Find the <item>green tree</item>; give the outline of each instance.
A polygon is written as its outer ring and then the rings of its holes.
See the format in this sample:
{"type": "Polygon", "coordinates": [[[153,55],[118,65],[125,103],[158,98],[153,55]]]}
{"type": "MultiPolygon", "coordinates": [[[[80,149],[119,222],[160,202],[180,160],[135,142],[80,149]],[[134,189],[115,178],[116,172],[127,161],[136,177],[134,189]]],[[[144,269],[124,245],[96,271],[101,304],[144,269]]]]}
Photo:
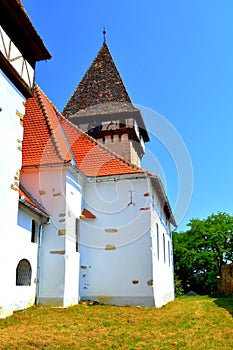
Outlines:
{"type": "Polygon", "coordinates": [[[233,261],[233,216],[223,212],[218,212],[217,214],[213,214],[202,220],[198,219],[191,219],[188,224],[189,229],[184,232],[174,232],[173,237],[174,251],[175,273],[182,282],[182,286],[185,292],[191,289],[198,293],[207,293],[216,292],[217,288],[217,276],[221,274],[221,267],[222,265],[233,261]]]}

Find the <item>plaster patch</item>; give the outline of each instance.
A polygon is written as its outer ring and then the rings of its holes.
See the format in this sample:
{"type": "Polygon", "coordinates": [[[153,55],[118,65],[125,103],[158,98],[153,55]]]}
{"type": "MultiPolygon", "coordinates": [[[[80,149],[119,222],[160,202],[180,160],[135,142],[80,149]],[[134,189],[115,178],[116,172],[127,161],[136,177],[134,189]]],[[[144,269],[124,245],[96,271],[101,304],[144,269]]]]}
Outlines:
{"type": "Polygon", "coordinates": [[[61,229],[59,230],[58,231],[58,236],[65,236],[66,234],[66,230],[65,229],[61,229]]]}
{"type": "Polygon", "coordinates": [[[147,282],[148,287],[149,286],[153,286],[153,279],[149,280],[147,282]]]}
{"type": "Polygon", "coordinates": [[[15,191],[18,191],[18,187],[14,186],[16,185],[11,184],[10,188],[15,191]]]}
{"type": "Polygon", "coordinates": [[[65,250],[59,250],[55,251],[50,251],[50,254],[54,254],[65,255],[65,250]]]}
{"type": "Polygon", "coordinates": [[[53,195],[54,197],[59,196],[61,196],[61,192],[54,192],[53,195]]]}
{"type": "Polygon", "coordinates": [[[148,193],[144,193],[144,196],[147,197],[151,195],[147,192],[148,193]]]}
{"type": "Polygon", "coordinates": [[[39,190],[39,194],[42,195],[43,195],[47,192],[43,190],[39,190]]]}
{"type": "Polygon", "coordinates": [[[60,212],[59,217],[65,217],[67,215],[65,213],[61,213],[60,212]]]}
{"type": "Polygon", "coordinates": [[[134,280],[133,279],[132,284],[134,284],[134,285],[139,283],[139,281],[138,280],[134,280]]]}
{"type": "Polygon", "coordinates": [[[16,109],[16,114],[20,119],[20,121],[23,121],[24,116],[17,110],[16,109]]]}
{"type": "Polygon", "coordinates": [[[83,265],[81,265],[80,268],[83,269],[87,269],[87,266],[83,265]]]}
{"type": "Polygon", "coordinates": [[[114,228],[106,228],[105,231],[107,233],[113,233],[118,232],[118,230],[114,228]]]}
{"type": "Polygon", "coordinates": [[[65,222],[65,219],[60,219],[59,222],[65,222]]]}
{"type": "Polygon", "coordinates": [[[116,250],[116,246],[114,245],[107,244],[105,247],[105,250],[116,250]]]}
{"type": "Polygon", "coordinates": [[[150,207],[143,207],[145,208],[140,208],[140,210],[150,210],[150,207]]]}

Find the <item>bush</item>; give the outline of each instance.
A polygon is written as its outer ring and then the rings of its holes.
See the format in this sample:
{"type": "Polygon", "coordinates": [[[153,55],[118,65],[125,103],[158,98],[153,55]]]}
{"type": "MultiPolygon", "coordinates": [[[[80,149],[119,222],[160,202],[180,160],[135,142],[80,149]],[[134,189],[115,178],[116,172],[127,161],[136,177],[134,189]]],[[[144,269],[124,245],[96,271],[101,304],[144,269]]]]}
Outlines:
{"type": "Polygon", "coordinates": [[[178,297],[183,295],[184,294],[184,290],[183,289],[181,280],[180,280],[176,274],[175,274],[174,278],[175,286],[175,296],[178,297]]]}

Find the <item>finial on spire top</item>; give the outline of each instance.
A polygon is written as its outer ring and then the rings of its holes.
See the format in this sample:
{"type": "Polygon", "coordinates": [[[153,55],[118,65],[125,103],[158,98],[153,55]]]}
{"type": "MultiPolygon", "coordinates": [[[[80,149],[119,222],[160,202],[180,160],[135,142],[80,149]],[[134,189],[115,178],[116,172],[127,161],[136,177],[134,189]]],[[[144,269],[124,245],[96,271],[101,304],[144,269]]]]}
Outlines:
{"type": "Polygon", "coordinates": [[[106,42],[106,30],[104,26],[103,30],[104,40],[104,45],[106,42]]]}

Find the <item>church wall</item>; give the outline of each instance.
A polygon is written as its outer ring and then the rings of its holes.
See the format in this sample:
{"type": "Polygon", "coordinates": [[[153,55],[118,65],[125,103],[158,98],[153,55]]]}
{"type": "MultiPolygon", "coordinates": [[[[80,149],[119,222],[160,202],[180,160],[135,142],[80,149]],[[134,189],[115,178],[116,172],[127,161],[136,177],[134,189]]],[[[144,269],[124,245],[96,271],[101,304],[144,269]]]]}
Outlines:
{"type": "Polygon", "coordinates": [[[40,225],[41,221],[40,217],[31,211],[20,205],[18,216],[18,221],[14,238],[11,244],[5,245],[5,249],[11,253],[8,260],[5,260],[5,264],[3,267],[5,271],[5,276],[1,276],[4,283],[1,284],[1,303],[3,311],[1,316],[6,316],[10,314],[14,311],[23,309],[33,305],[35,301],[36,291],[37,265],[37,261],[38,243],[31,243],[31,224],[33,219],[40,225]],[[30,285],[18,285],[25,282],[21,280],[17,280],[17,267],[25,258],[30,265],[31,269],[30,285]],[[4,291],[4,285],[7,287],[4,291]]]}
{"type": "Polygon", "coordinates": [[[85,194],[85,205],[97,218],[93,220],[81,220],[81,247],[80,292],[81,298],[92,299],[108,304],[154,306],[159,307],[174,299],[174,284],[171,236],[154,189],[148,179],[135,179],[106,182],[94,183],[87,184],[85,194]],[[158,259],[157,234],[157,224],[159,232],[159,257],[158,259]]]}
{"type": "Polygon", "coordinates": [[[54,306],[63,306],[64,292],[65,258],[65,237],[62,233],[66,228],[65,220],[66,210],[66,198],[65,194],[66,174],[66,167],[47,167],[45,168],[26,170],[22,171],[21,177],[21,181],[23,185],[46,209],[50,216],[50,224],[43,226],[39,255],[39,261],[40,271],[39,269],[38,294],[37,299],[39,303],[54,306]]]}
{"type": "Polygon", "coordinates": [[[81,298],[92,299],[108,304],[154,306],[154,301],[152,281],[153,277],[152,262],[152,246],[150,228],[151,219],[150,206],[150,198],[144,195],[148,192],[150,184],[146,179],[112,181],[95,183],[87,183],[85,191],[85,206],[89,210],[96,216],[96,219],[89,221],[82,220],[80,231],[81,270],[80,273],[80,292],[81,298]]]}
{"type": "Polygon", "coordinates": [[[160,307],[170,301],[174,300],[174,276],[173,263],[172,244],[172,240],[171,235],[168,229],[155,210],[152,213],[152,226],[151,230],[152,242],[153,266],[154,293],[156,307],[160,307]]]}
{"type": "Polygon", "coordinates": [[[55,306],[61,306],[65,307],[77,303],[79,298],[79,254],[76,250],[76,219],[81,215],[82,191],[82,185],[77,174],[65,167],[51,167],[38,170],[24,171],[22,175],[22,183],[32,194],[46,209],[51,216],[49,225],[44,225],[41,240],[41,245],[39,257],[40,271],[38,294],[38,302],[46,305],[55,306]]]}
{"type": "Polygon", "coordinates": [[[155,299],[157,308],[174,299],[174,277],[173,258],[172,235],[170,225],[163,210],[162,211],[163,204],[160,203],[158,196],[154,187],[152,187],[150,193],[148,193],[151,199],[151,205],[152,209],[151,214],[152,221],[151,222],[152,251],[153,257],[153,270],[154,290],[155,299]]]}
{"type": "Polygon", "coordinates": [[[66,220],[65,241],[65,280],[64,303],[64,307],[73,304],[78,303],[79,297],[79,276],[80,258],[80,254],[78,250],[78,245],[77,241],[79,225],[79,218],[81,214],[82,204],[82,193],[83,189],[82,180],[77,173],[72,172],[68,170],[66,177],[66,220]]]}
{"type": "MultiPolygon", "coordinates": [[[[20,204],[18,218],[17,237],[14,243],[16,248],[14,253],[15,259],[15,271],[17,265],[22,259],[26,259],[30,263],[31,267],[31,286],[22,286],[14,285],[13,293],[14,293],[14,309],[22,309],[32,305],[35,303],[36,290],[37,274],[37,260],[38,254],[39,234],[40,226],[47,218],[42,218],[34,212],[26,207],[20,204]],[[32,219],[36,224],[36,231],[35,242],[32,242],[32,219]]],[[[15,277],[14,279],[14,283],[15,285],[15,277]]]]}
{"type": "Polygon", "coordinates": [[[17,235],[18,198],[19,169],[21,168],[21,145],[23,134],[23,129],[20,123],[20,118],[24,113],[25,109],[23,103],[25,100],[9,82],[0,71],[0,105],[1,109],[0,116],[1,120],[0,137],[1,152],[0,153],[0,166],[1,170],[0,175],[0,197],[3,201],[0,212],[0,275],[1,279],[0,298],[0,318],[8,311],[4,311],[8,299],[9,289],[13,282],[15,274],[14,255],[14,251],[12,248],[12,243],[17,235]],[[7,300],[4,299],[7,295],[7,300]]]}

